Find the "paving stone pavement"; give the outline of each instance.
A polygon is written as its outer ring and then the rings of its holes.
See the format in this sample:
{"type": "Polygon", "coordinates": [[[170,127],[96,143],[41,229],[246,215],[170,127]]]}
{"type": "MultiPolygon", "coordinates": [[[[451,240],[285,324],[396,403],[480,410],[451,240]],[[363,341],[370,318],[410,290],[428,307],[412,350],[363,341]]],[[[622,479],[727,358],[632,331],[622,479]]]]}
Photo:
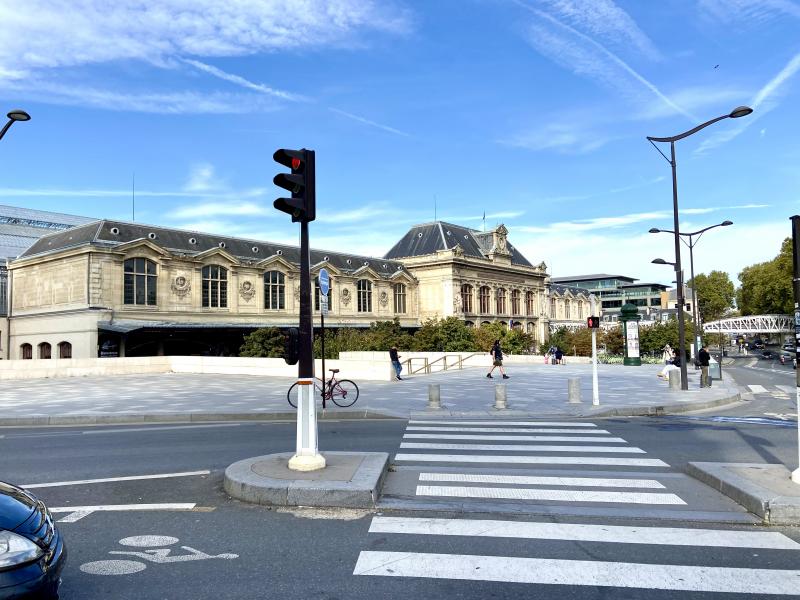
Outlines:
{"type": "MultiPolygon", "coordinates": [[[[122,376],[0,381],[0,419],[35,417],[67,417],[83,415],[151,415],[185,413],[227,413],[231,414],[288,413],[294,410],[287,404],[286,393],[294,378],[203,374],[140,374],[122,376]]],[[[484,368],[477,367],[432,374],[403,377],[403,381],[381,382],[368,381],[358,382],[361,397],[351,410],[381,413],[390,416],[405,417],[426,409],[429,384],[440,384],[443,415],[479,413],[494,415],[518,413],[530,414],[599,415],[591,404],[591,365],[508,365],[509,380],[487,379],[484,368]],[[496,411],[492,408],[496,384],[506,383],[509,411],[496,411]],[[568,378],[580,378],[583,403],[567,404],[568,378]]],[[[657,377],[658,365],[627,366],[602,364],[599,368],[600,410],[618,409],[645,410],[650,407],[717,401],[734,396],[739,392],[734,384],[717,381],[711,389],[699,389],[699,374],[689,369],[689,392],[670,391],[667,383],[657,377]]]]}

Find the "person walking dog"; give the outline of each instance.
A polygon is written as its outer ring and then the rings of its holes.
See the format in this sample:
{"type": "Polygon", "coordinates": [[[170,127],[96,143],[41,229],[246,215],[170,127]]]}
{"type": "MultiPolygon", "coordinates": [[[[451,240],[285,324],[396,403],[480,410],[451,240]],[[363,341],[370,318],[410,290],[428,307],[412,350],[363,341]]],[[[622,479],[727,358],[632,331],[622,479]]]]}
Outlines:
{"type": "Polygon", "coordinates": [[[390,357],[391,362],[396,372],[396,379],[402,381],[400,374],[402,370],[402,366],[400,362],[397,348],[393,346],[389,351],[390,357]]]}
{"type": "Polygon", "coordinates": [[[499,339],[494,342],[490,353],[493,357],[493,365],[486,377],[492,379],[492,372],[498,367],[503,379],[507,379],[511,378],[505,373],[502,363],[503,357],[499,339]]]}
{"type": "Polygon", "coordinates": [[[700,386],[701,388],[710,387],[709,374],[709,367],[710,355],[707,350],[707,346],[703,346],[698,354],[698,361],[701,369],[700,386]]]}

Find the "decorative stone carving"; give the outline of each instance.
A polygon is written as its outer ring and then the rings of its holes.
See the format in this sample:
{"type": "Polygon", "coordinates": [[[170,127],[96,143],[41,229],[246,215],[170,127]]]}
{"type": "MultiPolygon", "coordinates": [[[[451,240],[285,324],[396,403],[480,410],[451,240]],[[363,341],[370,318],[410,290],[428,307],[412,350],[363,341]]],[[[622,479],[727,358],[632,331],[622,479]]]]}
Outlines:
{"type": "Polygon", "coordinates": [[[493,240],[493,245],[490,252],[494,254],[509,255],[511,254],[508,248],[507,239],[508,230],[502,225],[501,225],[492,232],[493,240]]]}
{"type": "Polygon", "coordinates": [[[295,301],[299,301],[300,297],[300,286],[298,283],[294,288],[294,297],[295,301]]]}
{"type": "Polygon", "coordinates": [[[185,275],[182,274],[175,277],[171,284],[171,289],[174,294],[180,298],[184,298],[191,290],[191,283],[185,275]]]}
{"type": "Polygon", "coordinates": [[[256,291],[255,287],[251,281],[247,280],[241,283],[239,287],[239,293],[242,298],[248,302],[255,296],[256,291]]]}
{"type": "Polygon", "coordinates": [[[350,292],[348,288],[343,288],[341,291],[341,302],[343,306],[348,306],[350,302],[351,298],[350,292]]]}
{"type": "Polygon", "coordinates": [[[386,291],[385,290],[380,292],[379,297],[379,302],[382,307],[386,307],[388,304],[388,295],[386,291]]]}
{"type": "Polygon", "coordinates": [[[451,250],[452,250],[454,256],[457,257],[461,257],[464,255],[464,251],[460,244],[457,243],[451,250]]]}
{"type": "Polygon", "coordinates": [[[455,293],[453,299],[453,311],[457,314],[462,312],[462,297],[460,293],[455,293]]]}

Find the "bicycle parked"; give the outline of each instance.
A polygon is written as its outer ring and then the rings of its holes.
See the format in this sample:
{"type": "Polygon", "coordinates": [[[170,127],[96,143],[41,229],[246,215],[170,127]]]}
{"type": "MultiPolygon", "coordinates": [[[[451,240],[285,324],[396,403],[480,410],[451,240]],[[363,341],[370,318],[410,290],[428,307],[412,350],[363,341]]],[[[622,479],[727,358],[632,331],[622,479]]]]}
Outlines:
{"type": "MultiPolygon", "coordinates": [[[[315,394],[318,395],[323,391],[323,385],[325,390],[324,397],[326,401],[333,401],[333,403],[342,408],[350,407],[356,402],[359,396],[359,388],[353,381],[346,379],[337,380],[335,376],[339,369],[328,369],[332,374],[329,380],[324,383],[318,378],[314,378],[314,384],[315,394]]],[[[289,388],[287,395],[287,400],[292,407],[297,408],[297,399],[299,392],[299,387],[297,382],[289,388]]]]}

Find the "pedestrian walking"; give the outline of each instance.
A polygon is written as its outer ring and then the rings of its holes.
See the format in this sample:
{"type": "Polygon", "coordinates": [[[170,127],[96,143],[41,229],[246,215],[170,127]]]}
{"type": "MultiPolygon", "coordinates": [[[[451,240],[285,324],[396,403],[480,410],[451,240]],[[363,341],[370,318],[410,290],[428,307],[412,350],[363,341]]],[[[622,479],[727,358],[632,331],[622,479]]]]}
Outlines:
{"type": "Polygon", "coordinates": [[[665,364],[670,364],[674,353],[670,345],[667,343],[663,349],[662,359],[665,364]]]}
{"type": "Polygon", "coordinates": [[[389,351],[390,357],[391,362],[395,370],[396,374],[396,379],[402,381],[400,374],[402,370],[402,366],[400,362],[397,348],[393,346],[389,351]]]}
{"type": "Polygon", "coordinates": [[[710,387],[709,374],[709,368],[710,354],[709,354],[706,346],[703,346],[698,354],[698,361],[701,369],[700,386],[701,388],[710,387]]]}
{"type": "Polygon", "coordinates": [[[556,363],[557,364],[563,364],[563,352],[558,346],[555,353],[556,363]]]}
{"type": "Polygon", "coordinates": [[[502,365],[503,355],[499,339],[494,341],[494,343],[489,353],[493,358],[493,365],[486,377],[492,379],[492,372],[498,367],[503,379],[509,379],[509,376],[505,372],[502,365]]]}

